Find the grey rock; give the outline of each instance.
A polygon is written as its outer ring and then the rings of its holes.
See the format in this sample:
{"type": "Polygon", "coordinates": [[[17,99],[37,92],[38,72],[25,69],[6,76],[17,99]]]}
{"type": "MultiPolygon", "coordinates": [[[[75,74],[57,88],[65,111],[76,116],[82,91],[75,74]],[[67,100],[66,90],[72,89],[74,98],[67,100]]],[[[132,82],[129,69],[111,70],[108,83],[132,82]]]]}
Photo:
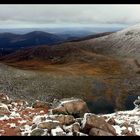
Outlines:
{"type": "Polygon", "coordinates": [[[45,131],[42,129],[34,129],[31,133],[30,135],[33,136],[42,136],[43,135],[45,131]]]}

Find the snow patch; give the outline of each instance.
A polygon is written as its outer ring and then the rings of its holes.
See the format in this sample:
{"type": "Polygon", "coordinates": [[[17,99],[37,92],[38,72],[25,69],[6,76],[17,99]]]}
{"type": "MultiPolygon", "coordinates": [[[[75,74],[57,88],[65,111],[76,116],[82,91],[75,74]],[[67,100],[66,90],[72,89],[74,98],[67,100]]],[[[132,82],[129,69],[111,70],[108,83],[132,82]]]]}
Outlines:
{"type": "Polygon", "coordinates": [[[57,127],[56,128],[51,130],[52,137],[53,136],[57,136],[66,134],[59,126],[57,127]]]}

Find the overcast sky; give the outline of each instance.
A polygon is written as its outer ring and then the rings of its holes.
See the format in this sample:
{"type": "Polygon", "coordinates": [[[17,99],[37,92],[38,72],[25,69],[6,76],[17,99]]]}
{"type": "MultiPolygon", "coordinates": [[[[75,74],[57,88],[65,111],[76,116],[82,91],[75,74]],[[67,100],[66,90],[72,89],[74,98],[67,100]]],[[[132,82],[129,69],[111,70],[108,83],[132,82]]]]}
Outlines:
{"type": "Polygon", "coordinates": [[[61,27],[68,26],[116,26],[114,25],[120,26],[131,25],[135,24],[140,23],[140,5],[94,5],[90,4],[92,5],[0,5],[0,28],[7,28],[34,27],[46,27],[63,26],[61,27]]]}

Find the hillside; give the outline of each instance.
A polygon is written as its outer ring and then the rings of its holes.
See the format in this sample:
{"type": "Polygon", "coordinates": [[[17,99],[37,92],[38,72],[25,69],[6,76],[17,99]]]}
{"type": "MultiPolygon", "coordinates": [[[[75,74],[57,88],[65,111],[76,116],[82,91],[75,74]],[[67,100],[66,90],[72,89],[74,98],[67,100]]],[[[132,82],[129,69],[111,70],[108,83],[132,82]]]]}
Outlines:
{"type": "Polygon", "coordinates": [[[114,54],[121,57],[126,57],[136,59],[140,59],[140,54],[139,56],[140,50],[140,40],[139,42],[140,34],[140,24],[134,26],[132,26],[125,29],[111,34],[106,36],[97,38],[95,39],[91,39],[87,41],[81,43],[84,43],[90,46],[94,49],[94,51],[105,54],[114,54]]]}
{"type": "Polygon", "coordinates": [[[90,38],[96,38],[100,36],[106,36],[104,35],[109,34],[112,32],[105,33],[101,33],[93,35],[88,35],[86,32],[83,36],[79,34],[82,32],[80,32],[75,35],[73,34],[72,36],[70,33],[56,34],[54,32],[54,34],[41,31],[34,31],[25,34],[21,34],[5,33],[0,33],[0,57],[2,56],[6,56],[4,55],[9,54],[16,51],[20,49],[31,47],[37,46],[40,45],[49,45],[60,44],[65,42],[74,41],[86,40],[90,38]]]}
{"type": "MultiPolygon", "coordinates": [[[[32,47],[25,49],[20,50],[14,53],[8,55],[0,59],[0,62],[4,64],[4,65],[1,65],[1,74],[4,70],[5,75],[10,82],[10,86],[5,88],[6,80],[1,86],[1,91],[5,90],[9,95],[15,94],[16,90],[16,97],[20,97],[24,95],[23,99],[31,100],[45,97],[47,94],[49,98],[45,100],[50,101],[54,96],[60,99],[64,97],[70,97],[74,95],[74,97],[80,97],[88,102],[93,111],[98,113],[103,112],[113,112],[114,110],[129,109],[133,109],[132,103],[139,94],[139,84],[140,80],[139,73],[139,63],[137,60],[137,55],[128,57],[124,57],[126,53],[117,55],[119,48],[113,50],[109,42],[114,41],[114,45],[119,43],[122,43],[126,36],[122,36],[117,34],[124,34],[125,30],[123,30],[118,32],[102,37],[74,42],[70,42],[54,45],[50,47],[45,45],[44,46],[32,47]],[[15,75],[17,70],[20,71],[20,76],[12,80],[15,75]],[[24,76],[24,72],[28,75],[31,71],[33,74],[32,78],[24,76]],[[41,94],[39,96],[37,90],[41,90],[41,94]],[[114,40],[113,35],[117,39],[116,43],[114,40]],[[5,68],[5,65],[10,65],[10,67],[5,68]],[[20,82],[20,87],[18,82],[21,81],[22,78],[22,83],[20,82]],[[31,82],[35,83],[33,85],[29,84],[31,82]],[[39,87],[35,85],[42,85],[39,87]],[[9,73],[13,73],[10,76],[9,73]]],[[[127,30],[133,29],[130,26],[127,30]]],[[[6,77],[2,76],[1,81],[6,77]]],[[[127,52],[127,48],[123,50],[127,52]]]]}
{"type": "Polygon", "coordinates": [[[69,72],[75,74],[81,74],[83,73],[91,75],[114,74],[118,74],[122,73],[121,69],[121,65],[119,61],[113,58],[98,54],[88,51],[86,51],[80,48],[71,46],[62,46],[58,48],[59,47],[40,46],[42,47],[37,47],[26,49],[20,50],[14,53],[8,55],[0,59],[1,62],[5,62],[6,64],[20,68],[27,69],[47,70],[54,71],[64,73],[64,74],[69,72]]]}

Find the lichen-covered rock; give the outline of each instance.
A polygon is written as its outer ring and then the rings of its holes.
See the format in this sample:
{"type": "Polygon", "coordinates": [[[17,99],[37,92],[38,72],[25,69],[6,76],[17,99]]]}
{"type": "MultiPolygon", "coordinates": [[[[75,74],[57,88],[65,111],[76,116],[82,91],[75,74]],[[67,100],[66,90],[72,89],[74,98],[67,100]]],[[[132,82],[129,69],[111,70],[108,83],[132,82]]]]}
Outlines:
{"type": "Polygon", "coordinates": [[[2,103],[0,103],[0,112],[1,116],[3,114],[10,114],[10,112],[6,104],[2,103]]]}
{"type": "Polygon", "coordinates": [[[48,109],[50,106],[50,104],[49,103],[36,100],[34,104],[31,106],[34,108],[44,108],[48,109]]]}
{"type": "Polygon", "coordinates": [[[128,130],[128,128],[127,128],[123,130],[122,130],[121,134],[127,136],[136,136],[136,133],[133,131],[128,130]]]}
{"type": "Polygon", "coordinates": [[[0,93],[0,103],[8,104],[12,102],[11,101],[9,97],[5,94],[4,93],[0,93]]]}
{"type": "Polygon", "coordinates": [[[116,125],[116,122],[114,118],[110,118],[107,122],[108,123],[111,125],[116,125]]]}
{"type": "Polygon", "coordinates": [[[89,135],[81,132],[73,132],[73,136],[87,136],[89,135]]]}
{"type": "Polygon", "coordinates": [[[75,99],[71,98],[72,99],[65,99],[60,101],[60,103],[59,103],[57,108],[52,109],[52,113],[55,114],[67,114],[72,115],[77,118],[78,117],[83,117],[84,114],[88,112],[89,112],[86,102],[82,101],[84,100],[79,99],[75,99]]]}
{"type": "Polygon", "coordinates": [[[54,115],[52,119],[58,121],[63,125],[69,125],[75,122],[75,118],[71,115],[65,115],[61,114],[63,115],[54,115]]]}
{"type": "Polygon", "coordinates": [[[104,120],[104,118],[96,116],[96,115],[90,113],[86,113],[84,116],[82,128],[84,132],[89,133],[90,129],[95,128],[100,129],[107,132],[112,134],[115,135],[116,135],[116,132],[114,128],[104,120]]]}
{"type": "Polygon", "coordinates": [[[64,129],[67,133],[70,132],[80,132],[80,130],[81,128],[79,123],[77,122],[69,126],[65,126],[63,127],[64,129]]]}
{"type": "Polygon", "coordinates": [[[48,131],[51,131],[51,129],[54,129],[58,126],[62,127],[63,126],[59,123],[61,122],[56,121],[48,120],[46,122],[42,122],[38,124],[38,128],[44,129],[48,129],[48,131]]]}
{"type": "Polygon", "coordinates": [[[92,128],[89,132],[89,136],[113,136],[113,134],[109,132],[105,131],[101,129],[96,128],[92,128]]]}
{"type": "Polygon", "coordinates": [[[42,129],[35,129],[29,134],[32,136],[42,136],[43,135],[45,131],[42,129]]]}

